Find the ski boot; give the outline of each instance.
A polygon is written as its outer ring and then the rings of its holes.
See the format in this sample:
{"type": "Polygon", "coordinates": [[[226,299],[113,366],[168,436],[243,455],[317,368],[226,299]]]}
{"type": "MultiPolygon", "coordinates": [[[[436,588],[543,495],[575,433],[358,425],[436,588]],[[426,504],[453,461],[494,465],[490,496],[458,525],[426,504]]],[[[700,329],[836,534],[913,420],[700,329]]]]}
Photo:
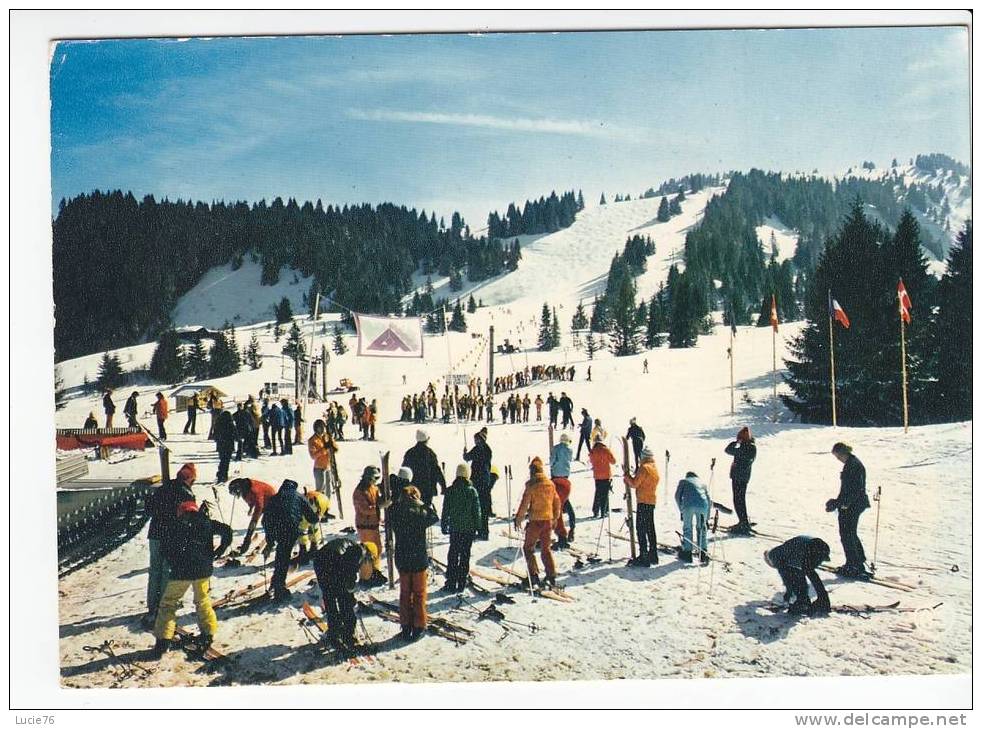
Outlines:
{"type": "Polygon", "coordinates": [[[808,615],[811,611],[811,602],[807,600],[798,600],[791,604],[788,610],[788,615],[808,615]]]}
{"type": "Polygon", "coordinates": [[[202,633],[195,639],[195,645],[200,652],[203,653],[210,649],[212,646],[214,638],[212,634],[202,633]]]}
{"type": "Polygon", "coordinates": [[[412,639],[413,630],[412,626],[404,625],[401,628],[400,635],[401,639],[409,643],[412,639]]]}
{"type": "Polygon", "coordinates": [[[409,642],[416,642],[425,632],[425,628],[412,627],[410,631],[409,642]]]}
{"type": "Polygon", "coordinates": [[[692,564],[692,552],[679,549],[678,558],[682,563],[692,564]]]}
{"type": "Polygon", "coordinates": [[[740,536],[750,536],[754,533],[749,523],[739,523],[729,528],[729,534],[740,536]]]}
{"type": "Polygon", "coordinates": [[[310,552],[305,545],[301,545],[299,549],[298,561],[298,565],[302,566],[308,564],[311,559],[310,552]]]}
{"type": "Polygon", "coordinates": [[[161,638],[156,639],[156,640],[152,650],[152,655],[154,659],[160,659],[166,653],[174,648],[174,642],[175,641],[161,638]]]}
{"type": "Polygon", "coordinates": [[[290,601],[292,594],[290,590],[285,588],[281,588],[283,589],[276,590],[273,594],[272,600],[277,603],[290,601]]]}
{"type": "Polygon", "coordinates": [[[701,566],[705,566],[709,565],[710,559],[709,555],[703,551],[700,556],[700,562],[701,566]]]}
{"type": "Polygon", "coordinates": [[[556,575],[547,575],[543,582],[543,586],[549,589],[555,590],[557,586],[556,575]]]}
{"type": "Polygon", "coordinates": [[[528,580],[531,585],[533,589],[541,586],[541,581],[538,575],[534,573],[529,575],[528,580]]]}

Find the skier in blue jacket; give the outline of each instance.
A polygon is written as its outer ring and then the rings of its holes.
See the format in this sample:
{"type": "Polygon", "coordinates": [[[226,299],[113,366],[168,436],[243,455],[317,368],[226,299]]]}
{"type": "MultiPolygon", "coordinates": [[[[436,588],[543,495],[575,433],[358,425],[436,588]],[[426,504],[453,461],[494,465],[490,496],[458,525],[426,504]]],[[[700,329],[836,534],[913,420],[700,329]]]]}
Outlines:
{"type": "Polygon", "coordinates": [[[282,454],[287,455],[292,455],[292,433],[294,422],[294,416],[288,400],[284,398],[281,401],[281,407],[280,409],[283,420],[283,436],[282,454]]]}
{"type": "Polygon", "coordinates": [[[689,471],[684,479],[679,481],[675,494],[675,499],[681,515],[683,543],[680,548],[679,559],[691,564],[693,547],[698,548],[701,564],[706,565],[709,561],[707,549],[707,524],[710,514],[711,502],[707,488],[694,472],[689,471]],[[695,525],[696,541],[693,541],[693,522],[695,525]]]}

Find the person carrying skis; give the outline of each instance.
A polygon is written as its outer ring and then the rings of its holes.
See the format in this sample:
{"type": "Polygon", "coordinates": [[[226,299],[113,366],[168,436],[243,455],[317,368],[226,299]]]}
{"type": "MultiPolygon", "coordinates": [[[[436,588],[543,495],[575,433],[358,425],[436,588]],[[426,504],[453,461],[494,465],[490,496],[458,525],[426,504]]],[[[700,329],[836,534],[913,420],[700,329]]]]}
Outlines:
{"type": "Polygon", "coordinates": [[[247,551],[251,543],[257,526],[270,500],[277,492],[277,488],[270,484],[255,479],[245,478],[236,478],[229,483],[228,490],[233,497],[241,497],[248,507],[248,514],[252,515],[241,545],[235,551],[237,555],[242,555],[247,551]]]}
{"type": "Polygon", "coordinates": [[[124,414],[127,419],[129,427],[139,429],[139,424],[137,420],[138,410],[137,400],[138,394],[135,390],[129,397],[124,405],[124,414]]]}
{"type": "Polygon", "coordinates": [[[474,538],[482,527],[480,500],[477,492],[470,482],[470,467],[465,463],[460,463],[456,470],[456,477],[444,494],[441,518],[441,532],[451,537],[447,559],[447,579],[444,589],[448,592],[462,592],[468,582],[471,549],[474,538]]]}
{"type": "Polygon", "coordinates": [[[343,537],[334,537],[327,542],[314,553],[312,561],[318,585],[321,591],[324,617],[328,627],[327,638],[336,649],[350,653],[354,647],[354,634],[357,620],[355,610],[356,601],[353,594],[361,566],[371,558],[365,545],[343,537]]]}
{"type": "Polygon", "coordinates": [[[104,411],[106,418],[106,423],[105,427],[107,430],[112,428],[113,422],[113,418],[116,408],[112,398],[112,388],[106,388],[102,401],[104,411]]]}
{"type": "Polygon", "coordinates": [[[725,453],[733,457],[729,474],[731,479],[734,507],[738,517],[738,523],[730,529],[730,533],[748,535],[752,533],[752,527],[747,513],[746,502],[746,495],[752,468],[757,452],[755,441],[751,434],[749,427],[744,426],[738,433],[736,439],[726,446],[725,453]]]}
{"type": "MultiPolygon", "coordinates": [[[[593,419],[585,408],[582,408],[581,413],[583,418],[579,427],[579,438],[576,457],[575,460],[580,461],[582,448],[585,443],[589,452],[591,441],[591,436],[593,429],[593,419]]],[[[565,426],[565,416],[564,418],[564,428],[565,426]]]]}
{"type": "Polygon", "coordinates": [[[400,581],[400,615],[401,635],[404,640],[413,641],[420,637],[427,627],[426,599],[429,561],[427,553],[427,528],[441,520],[433,506],[423,504],[418,489],[410,486],[403,489],[402,497],[391,507],[389,519],[395,534],[395,551],[394,558],[400,581]]]}
{"type": "Polygon", "coordinates": [[[288,600],[291,594],[285,585],[293,548],[299,538],[301,521],[306,518],[309,523],[315,522],[318,517],[311,505],[298,491],[298,484],[290,479],[285,479],[276,494],[268,500],[262,519],[268,542],[263,555],[267,555],[275,548],[274,569],[271,581],[274,601],[288,600]]]}
{"type": "MultiPolygon", "coordinates": [[[[155,401],[153,405],[153,411],[156,416],[159,437],[162,441],[167,439],[167,435],[165,427],[165,422],[168,416],[169,410],[169,406],[166,398],[161,392],[157,392],[155,401]]],[[[107,423],[111,423],[111,414],[108,418],[107,423]]],[[[111,426],[107,424],[107,428],[111,426]]]]}
{"type": "Polygon", "coordinates": [[[529,466],[530,478],[526,483],[522,498],[514,519],[514,525],[519,531],[526,515],[530,518],[526,527],[523,551],[527,564],[530,584],[534,587],[540,584],[538,565],[534,553],[536,542],[539,542],[542,561],[546,572],[545,583],[550,586],[554,586],[556,581],[556,570],[551,549],[551,538],[553,526],[559,520],[561,513],[560,499],[554,483],[545,475],[543,463],[539,457],[534,457],[529,466]]]}
{"type": "Polygon", "coordinates": [[[196,479],[196,466],[192,463],[185,463],[178,471],[174,478],[150,491],[145,500],[145,509],[150,518],[148,530],[149,554],[149,563],[147,593],[147,612],[142,621],[145,628],[151,628],[157,616],[160,602],[170,575],[170,568],[164,553],[164,541],[169,533],[170,528],[177,517],[177,505],[186,501],[194,501],[192,487],[196,479]]]}
{"type": "MultiPolygon", "coordinates": [[[[382,553],[382,541],[380,533],[381,515],[383,509],[389,506],[389,502],[381,503],[381,496],[377,483],[380,477],[380,470],[374,466],[366,466],[360,480],[353,492],[354,522],[360,542],[374,544],[379,555],[382,553]]],[[[410,471],[409,478],[413,476],[410,471]]]]}
{"type": "Polygon", "coordinates": [[[314,551],[319,547],[322,539],[320,522],[328,513],[330,506],[330,500],[326,494],[316,491],[308,491],[305,487],[304,496],[318,517],[315,521],[309,521],[306,516],[300,521],[299,552],[299,565],[305,565],[309,563],[314,551]]]}
{"type": "Polygon", "coordinates": [[[630,420],[630,425],[625,437],[631,443],[636,462],[640,464],[640,455],[643,449],[646,436],[643,430],[636,422],[636,418],[632,417],[630,420]]]}
{"type": "Polygon", "coordinates": [[[208,502],[200,509],[192,499],[179,503],[175,510],[176,518],[169,528],[164,543],[164,555],[170,567],[170,576],[163,594],[154,626],[154,653],[158,658],[172,647],[176,624],[176,613],[188,588],[192,590],[200,634],[195,643],[199,650],[204,650],[211,646],[218,627],[217,618],[211,604],[209,586],[214,560],[225,552],[232,540],[232,531],[228,525],[211,518],[208,502]],[[221,539],[216,550],[213,539],[216,535],[221,539]]]}
{"type": "Polygon", "coordinates": [[[785,589],[784,601],[787,602],[794,598],[788,609],[790,615],[826,615],[831,609],[829,596],[816,570],[819,565],[830,559],[830,547],[824,540],[806,535],[799,535],[764,553],[765,562],[778,571],[785,589]],[[809,598],[808,584],[806,580],[811,582],[817,597],[813,603],[809,598]]]}
{"type": "Polygon", "coordinates": [[[842,442],[837,442],[832,449],[832,453],[844,465],[840,477],[840,490],[838,496],[826,502],[826,512],[838,511],[838,522],[840,538],[847,562],[836,571],[843,576],[853,578],[865,578],[870,576],[865,567],[865,552],[857,533],[859,519],[863,511],[871,507],[866,490],[866,474],[864,465],[853,453],[852,447],[842,442]]]}
{"type": "Polygon", "coordinates": [[[413,484],[419,489],[424,504],[431,505],[439,485],[441,494],[445,493],[447,489],[445,478],[435,453],[429,446],[429,436],[425,430],[420,429],[416,431],[416,444],[406,451],[401,465],[408,468],[412,471],[413,484]]]}
{"type": "Polygon", "coordinates": [[[555,529],[558,539],[556,549],[561,550],[568,548],[575,532],[575,515],[569,502],[571,491],[571,483],[569,478],[572,455],[569,435],[564,432],[560,438],[560,442],[553,447],[550,453],[550,474],[560,500],[560,515],[555,524],[555,529]],[[570,528],[568,533],[562,517],[568,504],[571,513],[570,522],[570,528]]]}
{"type": "Polygon", "coordinates": [[[536,421],[538,422],[542,420],[542,409],[544,402],[540,394],[538,394],[534,402],[535,406],[536,416],[536,421]]]}
{"type": "Polygon", "coordinates": [[[607,517],[609,513],[609,495],[612,488],[612,482],[611,466],[617,463],[615,456],[605,443],[599,439],[594,441],[593,447],[590,451],[589,456],[595,483],[595,491],[592,509],[594,518],[601,517],[607,517]]]}
{"type": "Polygon", "coordinates": [[[233,415],[227,409],[219,409],[217,413],[217,417],[213,432],[216,449],[219,459],[218,469],[215,482],[222,483],[228,480],[228,472],[237,437],[233,415]]]}
{"type": "Polygon", "coordinates": [[[187,400],[187,419],[183,430],[183,434],[195,434],[197,412],[200,407],[200,396],[197,391],[187,400]]]}
{"type": "Polygon", "coordinates": [[[647,567],[658,564],[657,537],[654,519],[657,496],[657,489],[660,478],[653,453],[647,446],[641,453],[641,462],[633,477],[625,467],[624,480],[626,485],[636,490],[638,503],[637,508],[636,523],[639,545],[639,557],[628,564],[647,567]]]}
{"type": "Polygon", "coordinates": [[[682,543],[679,549],[679,560],[691,564],[694,546],[698,551],[701,564],[706,566],[709,562],[707,539],[707,526],[711,508],[711,502],[707,487],[694,472],[688,471],[684,479],[679,481],[675,494],[675,500],[682,519],[682,543]],[[693,538],[693,524],[695,524],[695,542],[693,538]]]}
{"type": "Polygon", "coordinates": [[[488,431],[486,427],[482,427],[474,436],[474,446],[470,451],[464,450],[464,460],[471,463],[471,474],[472,482],[480,497],[482,523],[477,539],[484,541],[488,540],[489,536],[488,520],[493,514],[492,509],[491,490],[492,486],[490,473],[493,457],[493,452],[486,442],[488,431]]]}
{"type": "Polygon", "coordinates": [[[316,419],[313,426],[314,434],[308,439],[308,452],[313,461],[313,475],[315,490],[322,493],[328,491],[327,473],[330,469],[338,448],[337,444],[327,431],[326,423],[321,419],[316,419]]]}

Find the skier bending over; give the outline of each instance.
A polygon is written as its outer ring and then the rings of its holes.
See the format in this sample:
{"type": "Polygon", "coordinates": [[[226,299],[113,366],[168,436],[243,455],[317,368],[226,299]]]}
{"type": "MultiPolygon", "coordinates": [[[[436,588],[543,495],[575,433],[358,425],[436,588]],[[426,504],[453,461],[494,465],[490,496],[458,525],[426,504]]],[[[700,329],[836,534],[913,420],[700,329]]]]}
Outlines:
{"type": "Polygon", "coordinates": [[[328,625],[327,637],[334,647],[345,652],[352,652],[354,645],[354,635],[356,622],[354,590],[361,566],[365,563],[371,563],[372,557],[366,545],[341,537],[330,540],[314,553],[313,564],[318,584],[321,591],[325,618],[328,625]]]}
{"type": "Polygon", "coordinates": [[[829,595],[815,569],[830,557],[830,546],[821,539],[801,534],[764,553],[765,562],[778,571],[785,588],[784,601],[786,602],[795,597],[787,612],[794,615],[807,615],[825,614],[830,611],[829,595]],[[813,603],[810,599],[806,579],[811,582],[817,597],[813,603]]]}

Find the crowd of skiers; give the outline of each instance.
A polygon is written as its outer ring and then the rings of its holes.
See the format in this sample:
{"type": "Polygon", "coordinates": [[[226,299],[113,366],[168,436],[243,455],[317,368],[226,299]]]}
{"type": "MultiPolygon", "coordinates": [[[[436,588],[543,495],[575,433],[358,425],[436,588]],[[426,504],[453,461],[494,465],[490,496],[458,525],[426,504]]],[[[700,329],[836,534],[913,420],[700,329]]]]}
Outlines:
{"type": "Polygon", "coordinates": [[[550,380],[573,381],[575,374],[575,365],[537,365],[532,367],[527,366],[512,373],[494,378],[492,392],[496,394],[528,386],[537,381],[550,380]]]}
{"type": "MultiPolygon", "coordinates": [[[[399,469],[384,482],[379,467],[366,466],[352,494],[356,540],[338,536],[325,540],[319,524],[330,517],[330,485],[341,499],[335,460],[342,431],[337,422],[343,406],[332,403],[306,443],[312,463],[314,489],[300,491],[297,482],[286,478],[278,488],[255,479],[237,478],[228,483],[229,492],[249,506],[250,521],[236,555],[247,552],[260,523],[265,533],[264,558],[273,555],[272,599],[288,600],[287,574],[292,561],[314,564],[333,644],[349,650],[354,643],[354,588],[359,581],[369,587],[385,584],[380,561],[390,547],[399,573],[401,635],[413,641],[426,629],[430,552],[428,528],[438,523],[449,539],[445,591],[461,592],[469,582],[472,542],[489,539],[493,489],[500,477],[484,426],[474,434],[472,447],[465,448],[450,485],[425,429],[417,429],[414,445],[404,453],[399,469]],[[389,546],[382,539],[383,523],[391,537],[389,546]],[[438,494],[444,498],[440,512],[433,504],[438,494]]],[[[146,624],[153,627],[158,653],[168,650],[174,638],[176,609],[189,588],[192,592],[201,633],[200,645],[209,645],[218,626],[207,589],[215,560],[231,546],[231,527],[214,519],[209,503],[198,504],[191,490],[197,474],[191,462],[148,497],[150,556],[146,624]]],[[[603,424],[583,407],[575,458],[570,434],[562,432],[547,461],[532,457],[522,495],[511,519],[525,533],[522,545],[531,585],[555,586],[557,578],[553,549],[566,549],[574,539],[577,518],[571,502],[571,462],[581,461],[584,444],[594,483],[592,517],[609,520],[614,467],[618,462],[603,424]],[[539,550],[545,576],[541,576],[535,549],[539,550]]],[[[229,461],[237,448],[239,458],[256,457],[260,431],[265,447],[289,454],[302,440],[300,407],[263,397],[261,407],[252,396],[232,410],[210,400],[208,406],[214,415],[211,436],[220,452],[219,481],[227,481],[229,461]]],[[[829,610],[828,596],[814,569],[829,558],[828,544],[802,534],[765,553],[767,563],[778,571],[793,613],[818,614],[829,610]],[[809,580],[817,593],[813,603],[808,596],[809,580]]],[[[628,564],[647,568],[660,562],[655,516],[660,475],[654,453],[634,417],[626,434],[636,465],[622,464],[624,485],[636,496],[635,527],[639,555],[628,564]]],[[[828,511],[837,511],[846,564],[838,571],[846,577],[866,578],[865,553],[856,532],[860,515],[869,507],[863,466],[847,444],[837,442],[831,451],[843,464],[839,495],[825,504],[828,511]]],[[[707,486],[694,471],[688,471],[675,487],[674,498],[682,524],[677,557],[684,562],[710,563],[708,531],[714,505],[707,486]]],[[[733,535],[754,536],[747,506],[747,493],[758,446],[746,426],[723,450],[733,458],[729,473],[737,523],[727,530],[733,535]]],[[[575,428],[569,396],[536,398],[536,418],[547,403],[550,426],[575,428]]],[[[365,438],[374,439],[375,404],[353,396],[349,404],[365,438]]],[[[513,394],[514,409],[506,407],[506,414],[522,422],[529,416],[525,400],[513,394]]],[[[194,433],[194,421],[190,414],[187,429],[194,433]]]]}

